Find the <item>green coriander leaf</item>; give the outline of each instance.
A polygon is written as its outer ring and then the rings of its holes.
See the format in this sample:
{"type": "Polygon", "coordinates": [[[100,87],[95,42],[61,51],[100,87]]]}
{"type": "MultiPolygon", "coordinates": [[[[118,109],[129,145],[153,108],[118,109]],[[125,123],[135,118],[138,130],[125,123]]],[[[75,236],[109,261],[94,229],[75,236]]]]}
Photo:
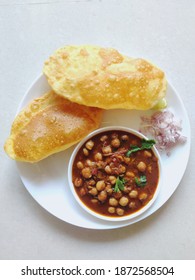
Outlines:
{"type": "Polygon", "coordinates": [[[116,183],[114,188],[114,192],[119,192],[120,190],[117,183],[116,183]]]}
{"type": "Polygon", "coordinates": [[[130,147],[134,150],[135,149],[140,148],[136,145],[131,145],[130,147]]]}
{"type": "Polygon", "coordinates": [[[127,150],[129,151],[126,153],[126,155],[128,158],[131,154],[140,150],[140,147],[136,146],[131,146],[131,150],[127,150]]]}
{"type": "Polygon", "coordinates": [[[124,178],[117,177],[114,189],[114,193],[115,192],[123,191],[124,190],[124,186],[125,182],[124,178]]]}
{"type": "Polygon", "coordinates": [[[151,139],[151,140],[142,139],[142,147],[140,148],[145,149],[151,149],[154,144],[156,143],[155,140],[151,139]]]}
{"type": "Polygon", "coordinates": [[[140,176],[140,178],[135,177],[135,182],[138,187],[144,187],[146,185],[147,181],[147,179],[145,175],[141,175],[143,176],[140,176]]]}
{"type": "Polygon", "coordinates": [[[151,149],[154,144],[156,143],[155,140],[151,139],[150,140],[142,139],[142,143],[141,147],[136,146],[132,146],[130,147],[131,149],[127,151],[126,156],[129,157],[130,157],[131,154],[138,151],[146,149],[151,149]]]}

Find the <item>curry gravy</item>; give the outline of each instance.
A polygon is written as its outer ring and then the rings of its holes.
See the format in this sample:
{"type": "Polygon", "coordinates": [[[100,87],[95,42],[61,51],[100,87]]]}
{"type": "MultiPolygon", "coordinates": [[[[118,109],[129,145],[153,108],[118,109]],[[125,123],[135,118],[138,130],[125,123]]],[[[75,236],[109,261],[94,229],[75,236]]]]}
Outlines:
{"type": "Polygon", "coordinates": [[[76,156],[73,164],[72,173],[73,183],[76,191],[81,201],[89,208],[97,213],[105,216],[118,217],[129,215],[139,210],[147,204],[152,198],[156,190],[159,178],[159,171],[158,160],[152,149],[139,149],[142,145],[142,139],[135,135],[125,131],[115,130],[101,133],[92,137],[83,144],[76,156]],[[139,151],[131,152],[129,156],[128,151],[136,150],[137,146],[139,151]]]}

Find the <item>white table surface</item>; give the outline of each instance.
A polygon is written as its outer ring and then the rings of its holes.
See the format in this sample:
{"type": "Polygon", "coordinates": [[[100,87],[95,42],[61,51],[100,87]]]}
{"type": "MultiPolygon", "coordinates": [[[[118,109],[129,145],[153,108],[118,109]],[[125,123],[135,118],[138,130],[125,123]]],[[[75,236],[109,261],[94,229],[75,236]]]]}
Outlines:
{"type": "Polygon", "coordinates": [[[0,136],[0,251],[0,259],[195,259],[195,178],[194,174],[195,158],[194,140],[195,116],[195,0],[163,0],[131,1],[123,0],[76,1],[28,0],[0,0],[0,136]],[[191,122],[192,136],[191,156],[186,171],[180,184],[174,194],[163,207],[146,219],[133,225],[118,229],[101,231],[84,229],[70,225],[52,216],[36,203],[23,186],[17,171],[15,163],[4,153],[3,146],[7,137],[19,103],[29,86],[42,70],[43,62],[55,49],[67,44],[93,44],[113,47],[133,57],[142,57],[152,61],[163,69],[171,82],[179,93],[185,105],[191,122]]]}

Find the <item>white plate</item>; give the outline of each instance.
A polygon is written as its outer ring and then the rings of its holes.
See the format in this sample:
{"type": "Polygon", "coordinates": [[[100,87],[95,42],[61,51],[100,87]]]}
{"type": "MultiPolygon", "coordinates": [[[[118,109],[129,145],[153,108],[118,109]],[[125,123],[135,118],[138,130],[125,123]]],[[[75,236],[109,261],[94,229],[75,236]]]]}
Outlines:
{"type": "MultiPolygon", "coordinates": [[[[190,148],[190,126],[187,114],[183,104],[179,96],[169,83],[167,93],[168,108],[174,113],[176,117],[182,120],[183,129],[182,134],[188,137],[185,144],[178,146],[172,151],[171,156],[162,155],[162,159],[164,176],[164,182],[158,197],[152,207],[138,217],[129,221],[113,222],[104,221],[94,217],[84,211],[78,204],[74,198],[69,187],[67,172],[69,159],[72,153],[74,147],[51,156],[46,159],[34,164],[17,162],[17,166],[22,180],[26,188],[35,200],[44,208],[53,215],[66,222],[80,227],[92,229],[109,229],[123,227],[137,222],[149,216],[161,207],[170,197],[176,189],[181,180],[186,168],[189,156],[190,148]]],[[[109,110],[104,113],[102,127],[115,125],[114,126],[120,125],[135,129],[139,129],[140,119],[140,115],[150,114],[150,111],[120,110],[109,110]]],[[[45,78],[42,74],[33,84],[24,97],[18,109],[18,112],[33,99],[42,95],[50,88],[45,78]]]]}

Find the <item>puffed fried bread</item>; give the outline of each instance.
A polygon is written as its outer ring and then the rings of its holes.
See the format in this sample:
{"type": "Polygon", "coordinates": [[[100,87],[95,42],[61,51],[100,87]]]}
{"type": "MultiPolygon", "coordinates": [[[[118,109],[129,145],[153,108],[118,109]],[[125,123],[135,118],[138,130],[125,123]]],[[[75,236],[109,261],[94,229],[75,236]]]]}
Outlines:
{"type": "Polygon", "coordinates": [[[115,109],[113,108],[129,109],[146,110],[152,108],[165,97],[167,84],[164,72],[146,60],[138,58],[139,59],[130,58],[121,54],[117,50],[110,48],[104,48],[96,46],[82,45],[84,46],[66,46],[55,51],[45,63],[43,71],[52,89],[58,94],[74,102],[88,106],[93,106],[105,109],[115,109]]]}
{"type": "Polygon", "coordinates": [[[23,110],[18,115],[14,121],[11,129],[11,133],[5,144],[5,150],[10,157],[15,160],[29,162],[33,163],[42,160],[50,155],[64,150],[78,142],[95,129],[99,127],[102,117],[103,110],[96,108],[83,106],[72,102],[55,94],[52,90],[41,97],[34,100],[23,110]]]}

